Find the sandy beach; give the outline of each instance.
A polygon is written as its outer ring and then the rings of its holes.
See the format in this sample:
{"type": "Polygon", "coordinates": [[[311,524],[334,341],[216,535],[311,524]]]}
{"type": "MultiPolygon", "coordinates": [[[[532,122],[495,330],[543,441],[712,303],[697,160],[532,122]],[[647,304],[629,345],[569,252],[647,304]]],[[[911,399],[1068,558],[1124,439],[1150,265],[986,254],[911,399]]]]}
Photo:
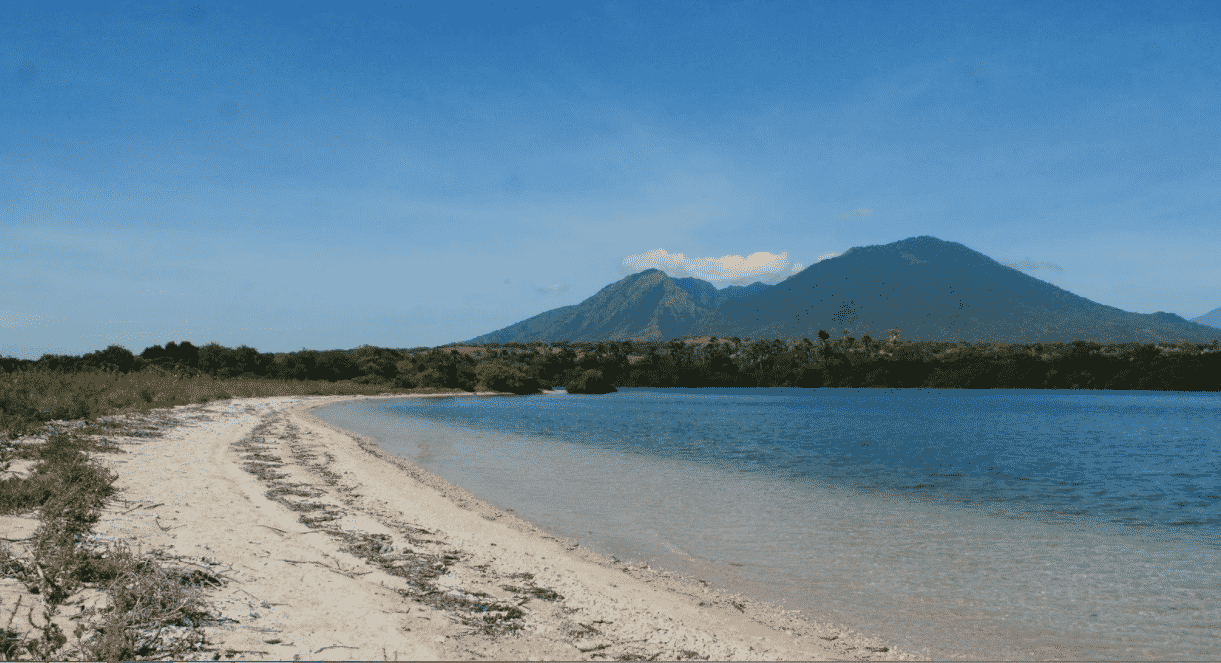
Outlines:
{"type": "Polygon", "coordinates": [[[706,582],[630,565],[558,538],[379,448],[308,414],[312,408],[361,396],[235,399],[154,412],[164,427],[161,437],[117,439],[127,453],[98,456],[117,473],[119,493],[93,530],[105,542],[122,542],[178,565],[194,565],[225,581],[207,592],[218,622],[206,628],[208,649],[226,659],[261,660],[916,660],[917,656],[806,615],[724,591],[706,582]]]}

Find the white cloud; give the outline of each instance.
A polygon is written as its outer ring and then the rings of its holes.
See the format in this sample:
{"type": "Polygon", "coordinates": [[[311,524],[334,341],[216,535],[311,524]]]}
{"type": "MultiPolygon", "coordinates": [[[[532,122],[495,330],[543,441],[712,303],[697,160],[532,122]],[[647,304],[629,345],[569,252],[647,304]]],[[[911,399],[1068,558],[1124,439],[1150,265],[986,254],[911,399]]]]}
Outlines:
{"type": "Polygon", "coordinates": [[[549,294],[557,292],[566,292],[569,288],[568,283],[559,284],[550,286],[537,288],[537,292],[540,294],[549,294]]]}
{"type": "Polygon", "coordinates": [[[757,252],[745,257],[738,255],[730,255],[719,257],[688,258],[683,253],[671,253],[659,248],[648,252],[627,257],[620,263],[620,272],[626,274],[634,273],[652,268],[660,269],[675,278],[693,277],[712,282],[729,282],[735,284],[747,284],[757,281],[774,282],[799,272],[805,265],[788,261],[787,252],[776,254],[766,252],[757,252]]]}
{"type": "Polygon", "coordinates": [[[830,258],[838,257],[841,254],[835,253],[826,253],[828,254],[823,254],[818,257],[815,262],[817,263],[830,258]]]}
{"type": "Polygon", "coordinates": [[[1063,267],[1049,262],[1037,262],[1027,258],[1020,260],[1000,260],[999,262],[1003,265],[1022,270],[1033,271],[1040,269],[1063,272],[1063,267]]]}

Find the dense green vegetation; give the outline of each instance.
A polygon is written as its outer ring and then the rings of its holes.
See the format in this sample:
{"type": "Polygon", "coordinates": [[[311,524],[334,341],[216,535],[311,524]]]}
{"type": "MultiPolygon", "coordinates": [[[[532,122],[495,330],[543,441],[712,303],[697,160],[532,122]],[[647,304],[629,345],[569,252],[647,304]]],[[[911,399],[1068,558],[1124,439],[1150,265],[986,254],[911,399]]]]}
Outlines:
{"type": "Polygon", "coordinates": [[[348,351],[337,350],[322,352],[311,350],[281,354],[262,353],[248,346],[230,348],[214,343],[199,347],[187,342],[180,343],[170,342],[163,346],[157,345],[147,348],[138,356],[125,348],[115,345],[83,356],[45,355],[37,360],[21,360],[13,358],[0,358],[0,369],[6,372],[40,370],[64,373],[97,371],[127,373],[157,368],[185,377],[205,375],[220,379],[240,377],[255,377],[288,380],[340,381],[363,377],[362,383],[389,382],[397,373],[395,363],[405,356],[399,351],[367,346],[348,351]]]}
{"type": "Polygon", "coordinates": [[[438,363],[455,366],[448,386],[465,389],[463,367],[473,370],[487,361],[508,366],[544,385],[578,385],[578,378],[598,371],[603,382],[619,387],[822,387],[1110,389],[1221,391],[1221,348],[1216,340],[1207,345],[1107,344],[1079,341],[1069,343],[996,345],[991,343],[901,341],[898,329],[885,341],[847,336],[834,340],[823,330],[816,341],[755,340],[705,338],[659,342],[555,343],[514,344],[440,348],[411,354],[398,379],[405,385],[438,363]]]}
{"type": "MultiPolygon", "coordinates": [[[[503,346],[449,347],[413,355],[412,366],[428,367],[434,360],[473,367],[491,361],[512,367],[546,385],[573,384],[576,376],[599,370],[603,380],[616,387],[819,387],[1117,389],[1205,391],[1221,390],[1221,348],[1216,340],[1207,345],[1107,344],[1079,341],[1069,343],[996,345],[991,343],[900,341],[898,329],[885,341],[847,336],[834,340],[824,330],[815,341],[691,339],[666,342],[619,342],[572,344],[507,344],[503,346]]],[[[399,379],[410,381],[414,374],[407,370],[399,379]]],[[[453,381],[448,386],[465,387],[453,381]]]]}
{"type": "Polygon", "coordinates": [[[834,339],[824,330],[815,341],[755,340],[704,338],[664,342],[542,343],[395,349],[366,346],[350,350],[261,353],[247,346],[228,348],[214,343],[199,348],[187,342],[152,346],[137,356],[119,345],[81,356],[47,355],[37,360],[0,359],[0,430],[56,419],[89,418],[127,408],[148,409],[236,396],[399,392],[405,390],[486,390],[525,394],[563,384],[572,392],[603,393],[617,387],[864,387],[1221,390],[1221,349],[1217,344],[1103,344],[1092,342],[1009,344],[901,340],[897,329],[885,341],[847,336],[834,339]]]}
{"type": "Polygon", "coordinates": [[[601,355],[606,365],[601,368],[617,386],[706,387],[825,387],[974,388],[1221,390],[1221,354],[1216,340],[1211,345],[1101,344],[1079,340],[1071,343],[994,345],[990,343],[899,341],[897,332],[886,342],[847,336],[833,340],[823,331],[817,341],[762,340],[753,342],[712,339],[705,343],[674,342],[627,351],[639,358],[621,360],[622,349],[606,348],[601,355]]]}

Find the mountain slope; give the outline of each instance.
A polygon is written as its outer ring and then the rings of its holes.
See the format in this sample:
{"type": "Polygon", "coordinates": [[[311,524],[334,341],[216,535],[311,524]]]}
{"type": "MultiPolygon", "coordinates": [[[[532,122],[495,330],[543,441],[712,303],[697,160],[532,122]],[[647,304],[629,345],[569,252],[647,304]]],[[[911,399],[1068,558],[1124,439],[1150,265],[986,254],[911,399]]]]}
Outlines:
{"type": "Polygon", "coordinates": [[[1217,328],[1221,328],[1221,307],[1218,308],[1190,320],[1192,322],[1217,328]]]}
{"type": "Polygon", "coordinates": [[[545,312],[523,321],[466,342],[472,344],[569,340],[574,342],[634,339],[639,340],[665,340],[685,336],[696,321],[710,312],[725,298],[709,283],[693,278],[673,279],[660,270],[648,269],[611,284],[580,304],[567,306],[545,312]]]}
{"type": "Polygon", "coordinates": [[[845,328],[858,337],[865,334],[886,339],[888,328],[902,329],[904,339],[985,340],[1001,343],[1070,341],[1081,338],[1103,342],[1184,340],[1206,343],[1217,335],[1213,330],[1168,313],[1138,314],[1099,304],[1001,264],[958,243],[921,235],[889,244],[853,248],[838,257],[824,260],[753,296],[724,302],[719,308],[692,327],[691,334],[748,337],[814,338],[821,328],[833,333],[845,328]]]}
{"type": "MultiPolygon", "coordinates": [[[[693,278],[672,279],[658,269],[649,269],[611,284],[580,304],[555,309],[474,339],[467,343],[555,341],[663,340],[696,335],[749,338],[815,338],[821,328],[837,336],[843,328],[858,337],[866,334],[885,340],[891,327],[901,329],[903,339],[992,341],[998,343],[1063,342],[1082,339],[1104,342],[1209,342],[1221,335],[1217,329],[1168,313],[1138,314],[1099,304],[1000,263],[958,243],[921,235],[889,244],[853,248],[838,257],[823,260],[773,286],[760,283],[717,290],[712,284],[693,278]]],[[[1221,316],[1221,309],[1205,316],[1221,316]]]]}

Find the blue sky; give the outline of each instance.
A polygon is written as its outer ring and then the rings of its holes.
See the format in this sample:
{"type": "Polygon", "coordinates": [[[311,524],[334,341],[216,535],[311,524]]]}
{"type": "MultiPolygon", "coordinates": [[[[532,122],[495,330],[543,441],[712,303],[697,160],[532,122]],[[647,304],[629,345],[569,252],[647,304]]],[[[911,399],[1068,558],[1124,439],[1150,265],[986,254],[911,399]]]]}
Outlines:
{"type": "Polygon", "coordinates": [[[845,249],[926,234],[958,242],[1095,301],[1136,312],[1170,311],[1191,318],[1221,305],[1221,32],[1221,5],[1215,2],[878,3],[458,2],[442,3],[126,4],[7,3],[0,26],[0,354],[33,358],[47,352],[79,354],[117,343],[135,350],[170,340],[252,345],[264,351],[435,345],[471,338],[557,306],[577,303],[628,272],[654,266],[715,281],[773,279],[845,249]]]}

